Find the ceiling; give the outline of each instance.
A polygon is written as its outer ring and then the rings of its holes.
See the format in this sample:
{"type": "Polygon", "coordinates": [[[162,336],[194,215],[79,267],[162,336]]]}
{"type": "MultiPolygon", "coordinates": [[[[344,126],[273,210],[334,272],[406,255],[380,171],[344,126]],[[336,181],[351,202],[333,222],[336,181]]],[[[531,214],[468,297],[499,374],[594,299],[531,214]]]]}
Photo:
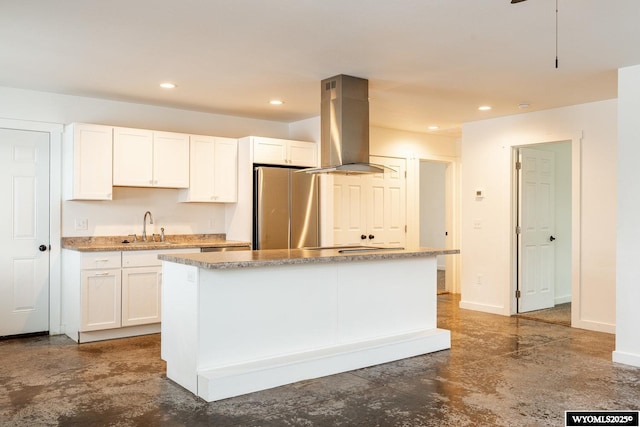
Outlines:
{"type": "Polygon", "coordinates": [[[640,0],[558,0],[558,66],[556,70],[556,0],[531,0],[511,5],[509,0],[406,0],[385,1],[355,0],[0,0],[0,86],[12,87],[169,106],[200,111],[288,122],[320,115],[320,80],[340,73],[369,79],[371,125],[425,133],[428,125],[439,125],[438,134],[458,135],[464,122],[613,98],[617,96],[617,68],[640,64],[640,0]],[[158,88],[161,81],[173,81],[179,86],[171,90],[158,88]],[[281,107],[268,104],[275,97],[285,102],[281,107]],[[482,104],[492,105],[492,111],[477,111],[482,104]],[[521,103],[530,104],[527,109],[518,108],[521,103]]]}

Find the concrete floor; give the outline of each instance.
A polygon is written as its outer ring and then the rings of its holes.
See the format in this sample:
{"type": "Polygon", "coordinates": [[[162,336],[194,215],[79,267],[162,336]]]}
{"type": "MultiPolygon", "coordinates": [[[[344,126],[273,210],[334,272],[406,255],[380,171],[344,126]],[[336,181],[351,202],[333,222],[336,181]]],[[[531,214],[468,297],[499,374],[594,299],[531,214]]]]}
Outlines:
{"type": "Polygon", "coordinates": [[[207,404],[164,377],[165,367],[160,358],[160,339],[158,335],[79,345],[62,336],[15,339],[0,342],[0,426],[76,425],[81,426],[374,426],[563,426],[565,410],[640,410],[640,369],[612,363],[610,354],[614,348],[614,336],[525,319],[492,315],[459,309],[456,295],[439,295],[439,327],[452,330],[452,349],[332,376],[299,383],[207,404]]]}

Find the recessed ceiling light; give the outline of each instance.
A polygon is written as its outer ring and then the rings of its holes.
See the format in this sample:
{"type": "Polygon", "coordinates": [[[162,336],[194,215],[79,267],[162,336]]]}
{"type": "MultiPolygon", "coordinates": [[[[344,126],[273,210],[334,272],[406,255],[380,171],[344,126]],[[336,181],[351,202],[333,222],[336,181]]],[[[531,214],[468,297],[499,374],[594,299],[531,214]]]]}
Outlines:
{"type": "Polygon", "coordinates": [[[177,85],[173,83],[169,82],[164,82],[160,84],[160,87],[166,89],[172,89],[177,87],[177,85]]]}
{"type": "Polygon", "coordinates": [[[486,111],[491,110],[491,106],[485,105],[484,105],[477,108],[481,111],[486,111]]]}
{"type": "Polygon", "coordinates": [[[281,100],[275,99],[268,102],[272,105],[281,105],[285,103],[281,100]]]}
{"type": "Polygon", "coordinates": [[[439,126],[435,125],[432,125],[428,126],[428,129],[431,130],[438,130],[439,128],[439,126]]]}
{"type": "Polygon", "coordinates": [[[521,103],[518,105],[520,109],[524,109],[529,108],[530,104],[526,103],[521,103]]]}

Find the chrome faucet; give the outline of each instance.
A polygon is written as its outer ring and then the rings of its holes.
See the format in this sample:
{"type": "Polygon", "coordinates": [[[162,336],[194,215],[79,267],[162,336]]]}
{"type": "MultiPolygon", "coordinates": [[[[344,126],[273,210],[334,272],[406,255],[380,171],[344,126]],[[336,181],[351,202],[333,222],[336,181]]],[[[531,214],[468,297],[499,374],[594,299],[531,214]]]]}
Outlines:
{"type": "Polygon", "coordinates": [[[146,224],[147,224],[146,219],[147,221],[147,216],[149,216],[149,224],[153,224],[153,217],[150,211],[146,211],[143,218],[143,224],[142,241],[147,241],[146,224]]]}

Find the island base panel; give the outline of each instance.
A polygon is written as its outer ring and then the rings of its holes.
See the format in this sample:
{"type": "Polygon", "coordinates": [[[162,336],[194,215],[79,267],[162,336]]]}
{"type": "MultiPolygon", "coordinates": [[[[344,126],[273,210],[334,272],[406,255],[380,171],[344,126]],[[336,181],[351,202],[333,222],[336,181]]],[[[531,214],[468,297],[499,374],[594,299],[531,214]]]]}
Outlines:
{"type": "Polygon", "coordinates": [[[415,333],[370,341],[264,360],[256,362],[203,371],[198,374],[198,396],[209,402],[276,387],[296,382],[353,370],[450,348],[450,331],[441,329],[434,329],[415,333]]]}

